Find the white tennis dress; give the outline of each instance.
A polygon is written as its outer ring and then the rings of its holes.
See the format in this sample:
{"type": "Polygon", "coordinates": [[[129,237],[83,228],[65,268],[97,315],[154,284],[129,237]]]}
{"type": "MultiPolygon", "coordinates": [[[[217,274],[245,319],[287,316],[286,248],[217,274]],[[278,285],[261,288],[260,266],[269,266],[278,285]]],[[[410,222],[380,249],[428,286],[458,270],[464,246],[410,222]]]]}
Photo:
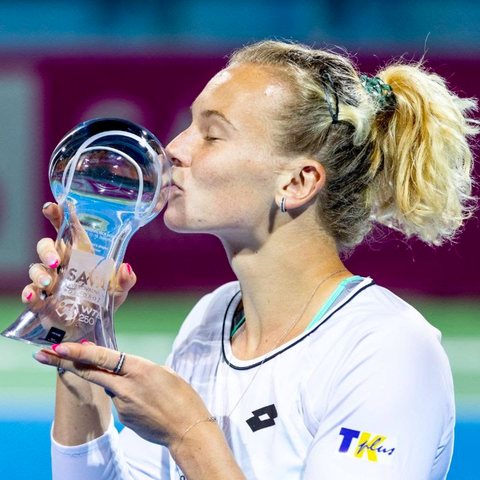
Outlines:
{"type": "MultiPolygon", "coordinates": [[[[176,339],[168,362],[200,395],[223,429],[235,457],[247,479],[360,480],[445,480],[452,454],[455,416],[452,376],[448,360],[440,342],[440,334],[416,310],[387,290],[378,286],[370,279],[355,277],[349,282],[344,282],[304,333],[261,358],[247,361],[237,359],[232,353],[229,341],[234,313],[241,299],[238,282],[228,283],[200,300],[186,319],[176,339]]],[[[118,435],[113,424],[102,437],[83,445],[68,448],[52,442],[53,478],[59,480],[185,479],[165,448],[145,441],[127,427],[118,435]]]]}

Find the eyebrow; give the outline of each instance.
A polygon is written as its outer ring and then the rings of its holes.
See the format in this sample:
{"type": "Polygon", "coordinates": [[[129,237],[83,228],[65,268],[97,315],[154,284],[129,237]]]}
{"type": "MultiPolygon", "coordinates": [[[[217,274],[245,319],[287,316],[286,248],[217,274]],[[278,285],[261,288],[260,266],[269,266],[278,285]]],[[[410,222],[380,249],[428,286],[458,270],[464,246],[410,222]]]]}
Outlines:
{"type": "MultiPolygon", "coordinates": [[[[228,119],[223,113],[217,110],[205,110],[201,112],[201,116],[205,118],[216,117],[217,117],[230,126],[235,130],[237,130],[237,129],[228,119]]],[[[192,109],[192,107],[189,108],[192,109]]]]}

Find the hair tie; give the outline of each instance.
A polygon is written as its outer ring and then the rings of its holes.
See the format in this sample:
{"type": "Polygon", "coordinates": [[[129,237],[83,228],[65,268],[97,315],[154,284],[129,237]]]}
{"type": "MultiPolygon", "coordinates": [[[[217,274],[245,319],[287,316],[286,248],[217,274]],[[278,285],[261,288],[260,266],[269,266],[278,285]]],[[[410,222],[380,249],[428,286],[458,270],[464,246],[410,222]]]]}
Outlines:
{"type": "Polygon", "coordinates": [[[339,101],[335,86],[331,76],[328,72],[324,71],[322,73],[322,80],[325,95],[329,113],[332,119],[332,123],[334,124],[338,123],[339,107],[339,101]],[[325,81],[325,77],[327,79],[335,98],[335,110],[331,101],[328,87],[325,81]]]}
{"type": "Polygon", "coordinates": [[[367,75],[361,75],[360,80],[362,86],[368,95],[369,95],[380,104],[381,108],[387,104],[392,104],[394,101],[394,97],[393,92],[391,86],[383,82],[382,78],[376,77],[370,77],[367,75]]]}

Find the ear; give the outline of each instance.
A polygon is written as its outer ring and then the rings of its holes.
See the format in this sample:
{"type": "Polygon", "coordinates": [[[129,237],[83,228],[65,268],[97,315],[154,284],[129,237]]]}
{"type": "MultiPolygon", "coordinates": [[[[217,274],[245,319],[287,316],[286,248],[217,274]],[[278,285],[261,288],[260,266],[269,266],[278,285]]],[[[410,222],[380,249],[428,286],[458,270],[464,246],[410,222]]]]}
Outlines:
{"type": "Polygon", "coordinates": [[[280,176],[280,185],[275,196],[275,201],[279,208],[284,197],[285,199],[285,209],[288,211],[304,206],[312,200],[324,186],[326,179],[326,171],[322,164],[315,160],[309,159],[303,159],[296,164],[292,165],[285,173],[280,176]]]}

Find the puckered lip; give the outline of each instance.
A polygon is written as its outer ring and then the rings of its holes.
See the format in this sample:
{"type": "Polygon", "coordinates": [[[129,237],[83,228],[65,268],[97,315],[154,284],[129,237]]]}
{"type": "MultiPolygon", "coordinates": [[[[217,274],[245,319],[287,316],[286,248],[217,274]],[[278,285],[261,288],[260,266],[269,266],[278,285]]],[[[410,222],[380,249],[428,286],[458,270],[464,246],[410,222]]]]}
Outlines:
{"type": "Polygon", "coordinates": [[[183,190],[183,189],[172,177],[171,183],[171,187],[176,187],[181,190],[183,190]]]}

